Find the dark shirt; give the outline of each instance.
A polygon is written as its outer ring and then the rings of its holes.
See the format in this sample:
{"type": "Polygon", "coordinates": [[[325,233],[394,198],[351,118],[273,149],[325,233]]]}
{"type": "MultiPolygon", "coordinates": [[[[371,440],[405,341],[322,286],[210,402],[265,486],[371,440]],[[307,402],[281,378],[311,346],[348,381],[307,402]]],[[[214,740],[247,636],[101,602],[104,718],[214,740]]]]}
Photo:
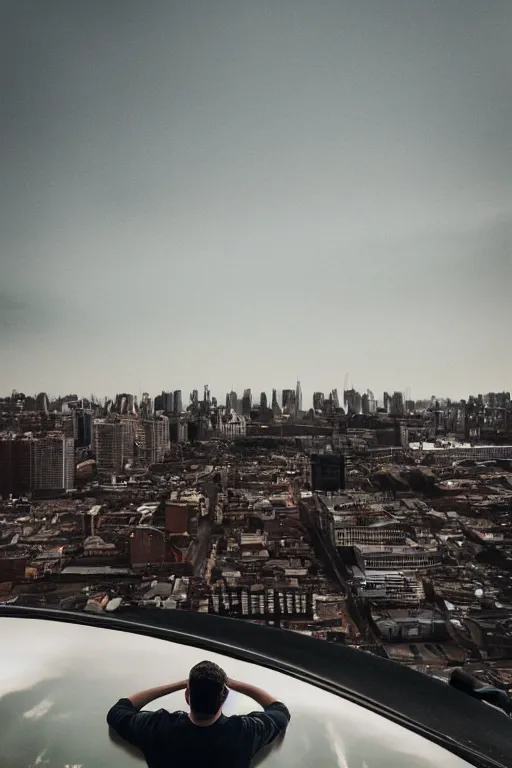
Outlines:
{"type": "Polygon", "coordinates": [[[107,722],[122,738],[142,751],[150,768],[180,768],[184,767],[233,768],[247,768],[252,758],[260,749],[269,744],[281,733],[285,731],[290,719],[290,713],[284,704],[277,702],[272,703],[262,711],[251,713],[245,716],[221,716],[212,726],[196,726],[184,711],[169,712],[163,708],[155,712],[136,710],[128,698],[121,698],[107,714],[107,722]]]}

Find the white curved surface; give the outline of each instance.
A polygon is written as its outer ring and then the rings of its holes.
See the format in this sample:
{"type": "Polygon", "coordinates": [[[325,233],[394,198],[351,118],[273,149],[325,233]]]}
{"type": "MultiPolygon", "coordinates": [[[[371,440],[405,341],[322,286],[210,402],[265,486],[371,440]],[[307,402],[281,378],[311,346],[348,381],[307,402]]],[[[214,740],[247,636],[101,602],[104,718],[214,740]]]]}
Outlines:
{"type": "MultiPolygon", "coordinates": [[[[292,719],[283,743],[263,757],[265,766],[341,768],[440,768],[468,768],[468,763],[416,734],[346,700],[271,670],[181,645],[119,631],[41,620],[2,618],[0,622],[0,766],[11,768],[78,768],[145,766],[142,755],[111,740],[105,720],[106,712],[117,699],[142,689],[185,677],[192,665],[205,658],[215,661],[225,668],[228,675],[266,688],[291,709],[292,719]]],[[[248,712],[257,708],[250,700],[233,692],[226,701],[225,714],[248,712]]],[[[150,708],[187,709],[182,692],[153,703],[150,708]]]]}

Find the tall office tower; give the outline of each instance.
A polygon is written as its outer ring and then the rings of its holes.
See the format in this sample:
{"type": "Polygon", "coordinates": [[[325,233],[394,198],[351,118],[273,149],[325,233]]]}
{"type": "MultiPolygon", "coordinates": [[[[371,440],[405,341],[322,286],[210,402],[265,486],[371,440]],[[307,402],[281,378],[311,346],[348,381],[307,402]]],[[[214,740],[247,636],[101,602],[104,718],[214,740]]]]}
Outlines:
{"type": "Polygon", "coordinates": [[[36,402],[36,410],[47,414],[49,411],[49,401],[48,397],[46,393],[42,392],[37,395],[36,402]]]}
{"type": "Polygon", "coordinates": [[[271,408],[274,416],[280,416],[282,412],[278,402],[276,389],[272,389],[272,401],[271,408]]]}
{"type": "Polygon", "coordinates": [[[87,409],[78,408],[73,411],[73,430],[76,447],[88,447],[92,445],[93,419],[92,411],[87,409]]]}
{"type": "Polygon", "coordinates": [[[26,495],[32,490],[33,482],[32,478],[34,463],[33,459],[34,447],[34,442],[33,438],[5,437],[0,439],[0,496],[5,499],[11,495],[15,497],[26,495]]]}
{"type": "Polygon", "coordinates": [[[141,404],[140,409],[142,418],[149,419],[153,414],[153,402],[149,395],[146,391],[142,396],[141,404]]]}
{"type": "Polygon", "coordinates": [[[172,391],[171,392],[165,393],[164,400],[164,409],[167,414],[173,413],[174,409],[174,395],[172,391]]]}
{"type": "Polygon", "coordinates": [[[390,414],[394,416],[404,416],[404,401],[402,392],[395,391],[391,397],[390,408],[390,414]]]}
{"type": "Polygon", "coordinates": [[[71,410],[63,411],[58,414],[58,429],[62,432],[64,436],[69,437],[75,438],[75,433],[74,414],[71,410]]]}
{"type": "Polygon", "coordinates": [[[122,472],[126,464],[133,461],[135,437],[133,424],[131,419],[112,421],[95,420],[93,433],[94,441],[94,446],[98,471],[106,473],[118,473],[122,472]]]}
{"type": "Polygon", "coordinates": [[[190,395],[190,400],[191,404],[195,409],[198,405],[199,401],[198,394],[198,390],[194,389],[190,395]]]}
{"type": "Polygon", "coordinates": [[[314,392],[313,397],[313,409],[316,411],[323,411],[324,407],[325,398],[323,392],[314,392]]]}
{"type": "Polygon", "coordinates": [[[282,405],[283,413],[290,415],[295,415],[297,408],[296,395],[296,391],[291,389],[284,389],[282,392],[282,405]]]}
{"type": "Polygon", "coordinates": [[[232,390],[228,395],[227,398],[228,396],[227,404],[229,400],[229,405],[227,406],[228,410],[228,413],[231,409],[232,410],[236,413],[238,410],[238,397],[236,392],[232,390]]]}
{"type": "Polygon", "coordinates": [[[249,388],[244,390],[244,393],[242,399],[242,414],[249,417],[252,406],[252,396],[251,389],[249,388]]]}
{"type": "Polygon", "coordinates": [[[297,380],[295,397],[295,401],[296,411],[298,412],[302,411],[302,391],[300,381],[297,380]]]}
{"type": "Polygon", "coordinates": [[[360,414],[362,409],[362,400],[361,396],[359,392],[352,388],[351,390],[344,390],[344,402],[346,411],[349,415],[353,415],[360,414]]]}
{"type": "Polygon", "coordinates": [[[334,388],[331,392],[331,399],[333,406],[335,409],[339,409],[340,407],[339,397],[337,388],[334,388]]]}
{"type": "Polygon", "coordinates": [[[161,395],[156,395],[154,399],[154,407],[155,413],[160,412],[165,410],[165,394],[163,391],[161,395]]]}
{"type": "Polygon", "coordinates": [[[370,415],[369,398],[367,393],[363,393],[361,400],[362,414],[366,415],[370,415]]]}
{"type": "Polygon", "coordinates": [[[173,394],[173,398],[174,402],[173,403],[174,408],[173,409],[175,414],[179,415],[183,412],[182,395],[181,390],[175,390],[173,394]]]}
{"type": "Polygon", "coordinates": [[[35,440],[34,449],[33,490],[68,490],[73,488],[75,463],[74,448],[74,439],[58,433],[53,434],[49,433],[45,437],[35,440]]]}
{"type": "Polygon", "coordinates": [[[153,419],[143,421],[142,424],[144,432],[144,458],[150,465],[162,462],[167,451],[168,451],[170,442],[169,419],[165,416],[160,416],[153,419]]]}
{"type": "Polygon", "coordinates": [[[367,392],[369,408],[369,413],[372,414],[376,413],[377,409],[377,403],[374,394],[371,390],[368,389],[367,392]]]}
{"type": "Polygon", "coordinates": [[[385,391],[383,395],[383,407],[386,413],[389,413],[390,409],[391,398],[388,392],[385,391]]]}
{"type": "Polygon", "coordinates": [[[267,396],[265,392],[261,392],[260,397],[260,408],[261,410],[265,410],[269,407],[268,406],[267,396]]]}

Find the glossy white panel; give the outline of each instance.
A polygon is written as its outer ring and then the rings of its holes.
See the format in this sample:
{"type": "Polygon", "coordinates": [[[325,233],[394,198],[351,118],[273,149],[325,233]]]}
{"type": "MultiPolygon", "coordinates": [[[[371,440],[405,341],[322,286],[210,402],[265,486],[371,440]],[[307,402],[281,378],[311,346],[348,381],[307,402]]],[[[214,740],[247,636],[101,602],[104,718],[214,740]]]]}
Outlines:
{"type": "MultiPolygon", "coordinates": [[[[292,720],[283,743],[264,758],[264,766],[365,768],[464,768],[466,762],[415,734],[365,709],[319,689],[270,670],[177,644],[122,632],[40,620],[1,618],[0,624],[0,767],[16,768],[81,766],[85,768],[141,766],[141,756],[111,740],[105,720],[106,712],[117,699],[141,689],[186,677],[190,667],[203,658],[214,660],[226,669],[228,675],[264,687],[290,707],[292,720]]],[[[225,709],[226,714],[241,713],[257,708],[251,701],[237,694],[230,694],[225,709]]],[[[187,709],[181,692],[154,703],[151,708],[187,709]]]]}

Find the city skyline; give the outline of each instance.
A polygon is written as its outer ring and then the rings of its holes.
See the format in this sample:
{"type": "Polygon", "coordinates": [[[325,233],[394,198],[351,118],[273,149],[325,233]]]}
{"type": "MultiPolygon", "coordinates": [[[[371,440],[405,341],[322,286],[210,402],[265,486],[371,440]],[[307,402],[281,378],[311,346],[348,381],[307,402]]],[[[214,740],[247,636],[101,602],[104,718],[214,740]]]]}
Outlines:
{"type": "MultiPolygon", "coordinates": [[[[300,401],[303,405],[302,410],[309,410],[313,405],[315,395],[319,394],[328,398],[336,393],[342,408],[346,393],[354,392],[361,396],[369,395],[375,403],[382,404],[386,395],[401,394],[404,401],[425,402],[433,400],[458,402],[482,396],[484,399],[490,395],[510,394],[510,390],[505,387],[494,388],[488,392],[466,392],[462,397],[452,398],[442,393],[433,393],[427,396],[415,397],[409,388],[401,389],[388,388],[380,392],[368,387],[360,388],[349,385],[346,389],[337,387],[326,388],[322,389],[318,387],[305,393],[301,380],[297,380],[295,388],[271,387],[262,390],[251,387],[234,387],[216,392],[208,387],[208,399],[215,398],[219,406],[224,406],[224,399],[234,393],[240,402],[246,392],[251,392],[252,404],[260,404],[261,395],[265,395],[269,404],[275,391],[278,401],[281,406],[284,392],[292,392],[295,401],[299,387],[301,391],[300,401]]],[[[44,395],[52,401],[76,395],[78,400],[93,400],[98,403],[110,401],[125,394],[137,398],[139,406],[143,400],[143,395],[147,395],[153,401],[162,395],[174,395],[179,392],[184,408],[193,401],[193,395],[197,394],[197,402],[204,401],[204,391],[208,384],[200,388],[196,386],[187,391],[183,387],[171,388],[160,388],[153,392],[146,390],[131,392],[126,388],[120,388],[116,393],[102,394],[92,393],[86,394],[77,390],[67,393],[50,393],[42,391],[24,391],[13,388],[9,393],[0,393],[0,400],[22,393],[25,397],[36,398],[44,395]]]]}
{"type": "Polygon", "coordinates": [[[512,269],[512,104],[510,98],[512,4],[506,0],[429,3],[418,0],[361,3],[291,0],[279,3],[220,0],[216,3],[120,0],[68,3],[61,0],[18,0],[2,4],[1,200],[0,390],[68,391],[77,387],[88,392],[155,391],[179,371],[184,392],[207,380],[214,392],[247,386],[268,391],[273,380],[293,384],[298,369],[306,399],[317,388],[342,387],[346,372],[356,387],[367,381],[375,391],[410,388],[419,398],[438,392],[457,399],[470,389],[483,393],[512,378],[512,357],[508,355],[512,269]]]}

